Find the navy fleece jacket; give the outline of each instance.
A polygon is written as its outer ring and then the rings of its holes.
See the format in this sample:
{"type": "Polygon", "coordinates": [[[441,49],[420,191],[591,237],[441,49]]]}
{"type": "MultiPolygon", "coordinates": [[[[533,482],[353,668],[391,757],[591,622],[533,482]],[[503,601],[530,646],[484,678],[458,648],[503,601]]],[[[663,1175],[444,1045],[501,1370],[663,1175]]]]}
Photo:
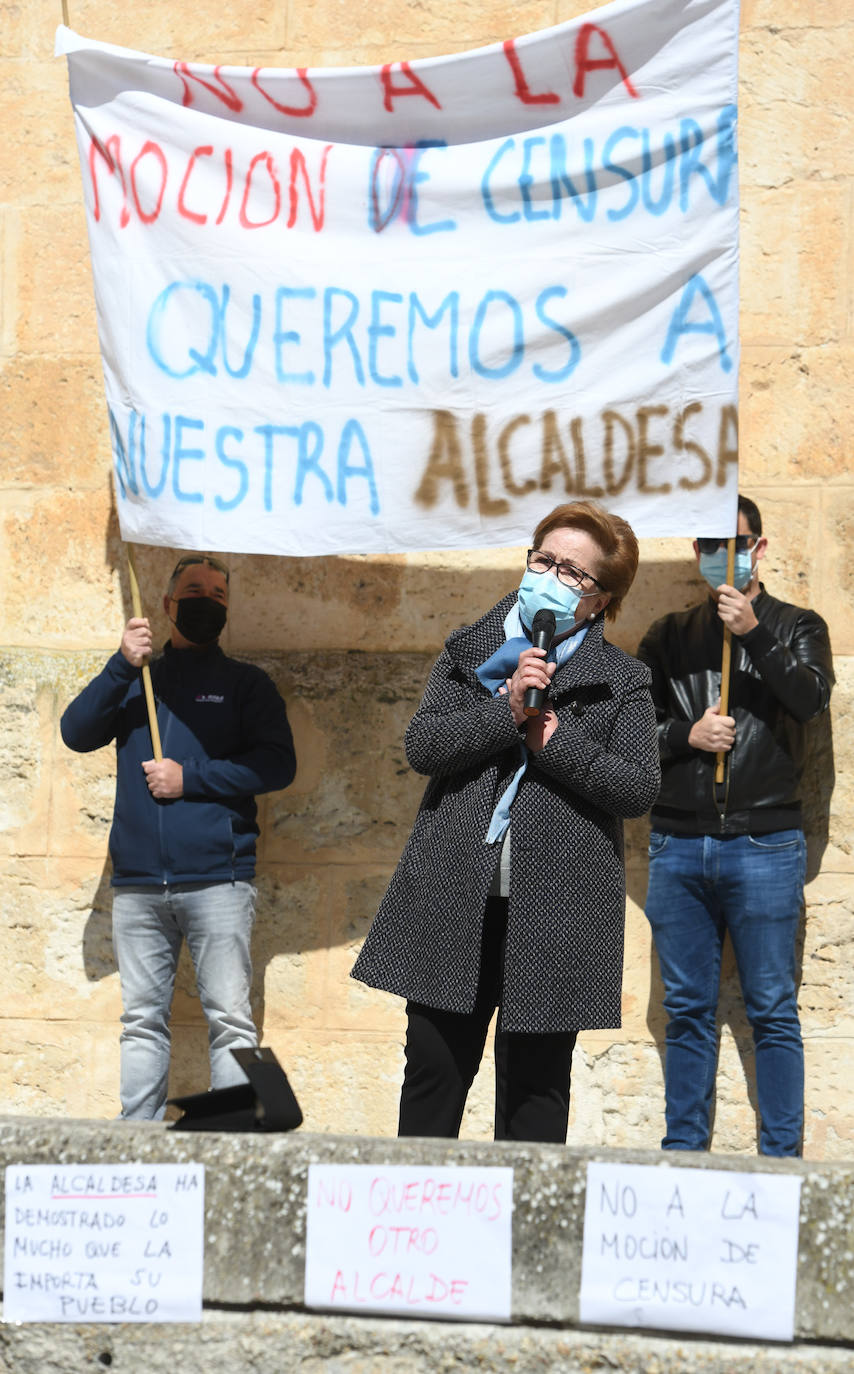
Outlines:
{"type": "Polygon", "coordinates": [[[227,657],[217,645],[205,650],[179,650],[169,646],[151,666],[163,755],[183,765],[183,797],[159,802],[149,792],[142,766],[153,754],[140,673],[118,651],[64,712],[60,729],[65,744],[76,752],[90,752],[115,740],[117,757],[116,796],[110,842],[114,886],[252,880],[255,870],[256,794],[286,787],[295,776],[295,755],[285,705],[269,676],[259,668],[227,657]]]}

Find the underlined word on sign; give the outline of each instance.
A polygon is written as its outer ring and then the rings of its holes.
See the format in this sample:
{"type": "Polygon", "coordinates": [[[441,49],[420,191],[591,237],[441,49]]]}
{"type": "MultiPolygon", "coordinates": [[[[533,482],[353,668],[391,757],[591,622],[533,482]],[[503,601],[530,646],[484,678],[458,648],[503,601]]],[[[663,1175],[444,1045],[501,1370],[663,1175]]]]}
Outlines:
{"type": "Polygon", "coordinates": [[[204,1165],[132,1165],[9,1165],[6,1170],[4,1320],[20,1322],[184,1322],[201,1320],[203,1256],[204,1165]]]}

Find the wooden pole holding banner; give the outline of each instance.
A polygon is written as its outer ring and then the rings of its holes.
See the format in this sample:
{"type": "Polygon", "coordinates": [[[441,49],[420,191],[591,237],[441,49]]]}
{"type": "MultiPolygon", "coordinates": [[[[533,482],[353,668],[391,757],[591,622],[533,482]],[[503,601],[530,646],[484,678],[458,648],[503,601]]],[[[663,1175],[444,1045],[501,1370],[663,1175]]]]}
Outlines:
{"type": "MultiPolygon", "coordinates": [[[[154,759],[160,761],[163,757],[149,662],[145,661],[141,668],[142,679],[148,714],[154,759]]],[[[138,619],[143,617],[140,593],[135,565],[133,545],[126,544],[133,613],[138,619]]]]}
{"type": "Polygon", "coordinates": [[[66,27],[70,27],[68,8],[67,0],[61,0],[63,23],[66,27]]]}
{"type": "MultiPolygon", "coordinates": [[[[731,630],[725,624],[723,638],[720,703],[720,715],[725,717],[728,713],[731,666],[731,630]]],[[[734,575],[735,553],[735,535],[728,539],[726,581],[728,585],[732,585],[734,575]]],[[[726,751],[717,751],[716,758],[715,783],[724,782],[726,751]]]]}

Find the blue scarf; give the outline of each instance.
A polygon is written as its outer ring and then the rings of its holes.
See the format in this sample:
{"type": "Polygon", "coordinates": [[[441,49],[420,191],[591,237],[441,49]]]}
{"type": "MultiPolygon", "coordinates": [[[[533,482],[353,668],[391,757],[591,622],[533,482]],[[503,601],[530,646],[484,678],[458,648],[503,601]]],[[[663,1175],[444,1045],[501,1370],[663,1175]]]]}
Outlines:
{"type": "MultiPolygon", "coordinates": [[[[531,646],[531,639],[524,634],[518,604],[514,604],[503,622],[505,643],[475,670],[476,677],[495,697],[517,667],[520,653],[531,646]]],[[[527,767],[529,752],[520,737],[519,743],[520,764],[495,806],[485,840],[488,845],[504,838],[510,823],[510,810],[527,767]]],[[[577,651],[587,632],[586,625],[550,648],[546,661],[562,665],[577,651]]]]}

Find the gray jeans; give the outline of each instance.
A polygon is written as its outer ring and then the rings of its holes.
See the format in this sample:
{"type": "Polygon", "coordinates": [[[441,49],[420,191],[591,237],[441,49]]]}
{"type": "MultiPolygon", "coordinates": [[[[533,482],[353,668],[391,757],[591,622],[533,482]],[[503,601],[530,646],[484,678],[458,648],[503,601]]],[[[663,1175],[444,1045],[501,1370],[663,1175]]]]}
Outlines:
{"type": "Polygon", "coordinates": [[[258,1044],[250,1004],[251,971],[250,944],[255,905],[255,888],[248,882],[207,884],[180,884],[169,887],[121,887],[113,890],[113,946],[120,975],[123,1006],[120,1092],[123,1118],[161,1119],[165,1111],[170,1053],[169,1020],[181,943],[186,939],[195,970],[200,999],[208,1025],[212,1088],[228,1087],[246,1080],[229,1049],[258,1044]]]}

